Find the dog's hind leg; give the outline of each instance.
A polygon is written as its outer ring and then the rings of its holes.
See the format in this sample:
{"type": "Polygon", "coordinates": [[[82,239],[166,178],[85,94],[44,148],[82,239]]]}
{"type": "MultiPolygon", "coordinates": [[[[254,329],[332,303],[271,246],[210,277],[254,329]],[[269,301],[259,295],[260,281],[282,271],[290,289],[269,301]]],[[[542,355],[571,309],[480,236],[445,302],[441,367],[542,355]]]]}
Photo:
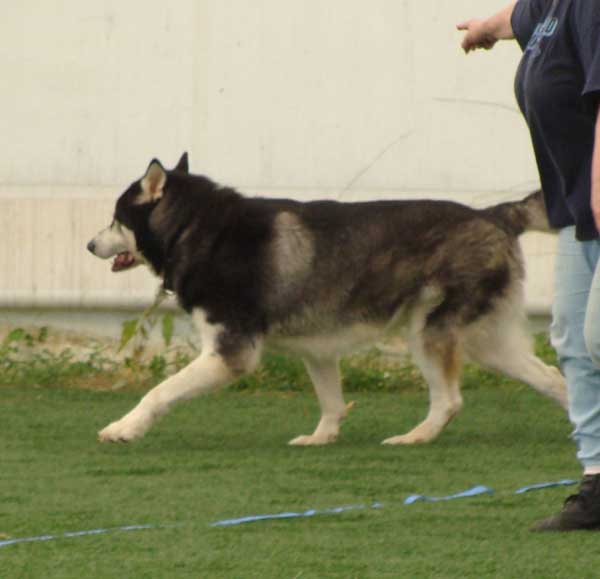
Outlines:
{"type": "Polygon", "coordinates": [[[126,442],[143,436],[149,429],[157,418],[167,413],[171,406],[180,401],[189,399],[212,391],[227,384],[244,373],[252,371],[259,362],[261,339],[240,338],[229,340],[223,339],[228,335],[222,326],[209,324],[201,313],[195,316],[200,318],[199,328],[202,340],[202,350],[201,355],[176,374],[168,378],[145,395],[135,408],[119,420],[110,424],[99,433],[99,441],[104,442],[126,442]]]}
{"type": "Polygon", "coordinates": [[[428,329],[423,330],[412,332],[409,343],[413,359],[421,371],[429,387],[430,399],[430,406],[428,414],[424,421],[408,433],[386,439],[382,443],[388,445],[425,443],[435,439],[453,417],[457,415],[462,407],[462,401],[459,382],[462,360],[459,342],[450,333],[428,329]]]}
{"type": "Polygon", "coordinates": [[[492,317],[479,327],[476,332],[470,334],[465,342],[465,350],[469,358],[480,365],[505,374],[513,378],[528,384],[541,393],[559,402],[563,407],[567,408],[567,392],[565,380],[559,370],[555,367],[544,364],[534,353],[532,341],[519,317],[507,315],[500,320],[492,317]]]}
{"type": "Polygon", "coordinates": [[[305,358],[304,362],[315,389],[319,401],[321,412],[321,419],[312,435],[300,435],[289,442],[290,445],[325,445],[335,441],[339,433],[340,424],[346,415],[346,406],[343,398],[338,360],[329,358],[325,359],[305,358]]]}

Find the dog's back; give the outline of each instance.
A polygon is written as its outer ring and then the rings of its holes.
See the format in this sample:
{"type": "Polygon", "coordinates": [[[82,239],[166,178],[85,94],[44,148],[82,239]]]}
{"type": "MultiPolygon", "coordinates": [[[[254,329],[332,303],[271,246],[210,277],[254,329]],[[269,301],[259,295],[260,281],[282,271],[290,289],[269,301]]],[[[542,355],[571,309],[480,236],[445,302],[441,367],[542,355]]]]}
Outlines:
{"type": "MultiPolygon", "coordinates": [[[[429,313],[428,323],[463,325],[472,322],[493,308],[494,302],[507,296],[523,279],[523,267],[517,235],[534,224],[540,197],[536,193],[525,201],[477,210],[456,203],[440,201],[398,201],[346,204],[326,202],[279,204],[273,227],[275,232],[270,261],[266,262],[264,305],[277,332],[317,332],[363,322],[385,325],[400,311],[414,307],[423,300],[437,302],[429,313]]],[[[253,200],[268,206],[269,200],[253,200]]]]}

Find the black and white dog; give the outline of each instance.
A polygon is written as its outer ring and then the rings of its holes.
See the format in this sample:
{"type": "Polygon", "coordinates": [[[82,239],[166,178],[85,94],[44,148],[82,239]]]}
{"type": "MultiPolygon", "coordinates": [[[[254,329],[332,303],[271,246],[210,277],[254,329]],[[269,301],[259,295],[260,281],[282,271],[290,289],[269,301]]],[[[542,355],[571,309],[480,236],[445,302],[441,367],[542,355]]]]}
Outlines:
{"type": "Polygon", "coordinates": [[[527,229],[547,230],[542,193],[534,193],[521,202],[505,203],[481,210],[446,201],[302,202],[284,199],[248,198],[203,176],[189,174],[186,153],[170,172],[153,159],[143,177],[132,184],[118,199],[112,224],[89,242],[88,249],[99,258],[114,258],[113,271],[125,270],[140,264],[148,265],[176,295],[182,308],[192,315],[201,337],[202,351],[198,358],[146,394],[132,411],[100,432],[101,441],[127,441],[140,437],[175,403],[216,389],[258,366],[264,345],[298,353],[303,358],[320,402],[321,418],[313,434],[294,437],[293,445],[320,445],[334,442],[346,412],[338,365],[339,356],[402,332],[414,359],[430,387],[430,410],[424,421],[408,433],[385,440],[386,444],[424,443],[435,438],[462,407],[459,379],[464,358],[528,383],[566,406],[565,382],[557,369],[544,365],[534,354],[524,325],[523,288],[524,267],[517,236],[527,229]]]}

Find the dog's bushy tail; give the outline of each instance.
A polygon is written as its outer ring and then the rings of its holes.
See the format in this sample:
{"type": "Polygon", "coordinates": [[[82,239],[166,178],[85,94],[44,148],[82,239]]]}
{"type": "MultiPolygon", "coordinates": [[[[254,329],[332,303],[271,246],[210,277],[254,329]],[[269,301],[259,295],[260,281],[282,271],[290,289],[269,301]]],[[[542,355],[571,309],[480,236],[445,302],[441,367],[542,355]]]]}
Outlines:
{"type": "Polygon", "coordinates": [[[502,228],[515,235],[519,235],[527,231],[532,231],[551,232],[552,230],[548,222],[543,192],[539,190],[530,194],[522,200],[518,201],[502,203],[494,206],[489,207],[483,210],[489,218],[499,223],[502,228]]]}

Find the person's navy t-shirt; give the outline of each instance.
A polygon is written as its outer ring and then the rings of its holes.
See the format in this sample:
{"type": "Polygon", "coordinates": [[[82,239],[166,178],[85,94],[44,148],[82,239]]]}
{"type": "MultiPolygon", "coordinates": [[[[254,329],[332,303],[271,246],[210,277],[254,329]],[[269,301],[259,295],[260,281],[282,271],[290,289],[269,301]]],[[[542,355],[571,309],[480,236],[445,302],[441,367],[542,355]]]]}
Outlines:
{"type": "Polygon", "coordinates": [[[516,38],[524,52],[515,80],[517,100],[529,127],[545,197],[550,224],[557,229],[575,224],[577,239],[590,240],[598,237],[590,205],[591,183],[591,165],[594,141],[595,123],[600,94],[600,0],[518,0],[512,15],[512,27],[516,38]]]}

